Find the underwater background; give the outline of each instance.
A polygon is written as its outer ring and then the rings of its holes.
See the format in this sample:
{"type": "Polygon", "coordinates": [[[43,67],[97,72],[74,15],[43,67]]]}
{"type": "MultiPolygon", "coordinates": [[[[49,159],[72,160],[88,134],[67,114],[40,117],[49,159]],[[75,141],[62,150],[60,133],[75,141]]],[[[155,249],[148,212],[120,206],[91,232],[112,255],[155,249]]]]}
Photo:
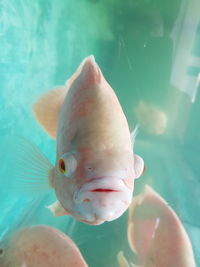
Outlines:
{"type": "Polygon", "coordinates": [[[140,126],[135,145],[135,152],[144,158],[146,170],[143,176],[135,182],[134,196],[142,192],[145,184],[151,185],[170,205],[176,212],[184,225],[192,242],[196,262],[200,265],[200,250],[199,246],[200,234],[200,126],[199,122],[200,104],[199,86],[200,80],[200,0],[176,0],[172,1],[158,0],[79,0],[75,1],[65,0],[17,0],[0,0],[0,156],[1,167],[0,174],[0,239],[4,240],[20,227],[35,224],[47,224],[58,228],[65,232],[76,242],[89,266],[102,267],[117,267],[117,253],[122,249],[129,260],[132,256],[127,239],[127,212],[118,220],[98,226],[90,226],[76,221],[70,217],[53,217],[46,207],[56,200],[53,193],[34,198],[9,190],[9,184],[15,177],[15,165],[11,165],[10,157],[15,156],[15,152],[6,154],[9,144],[2,140],[10,135],[17,140],[17,136],[24,136],[38,146],[53,164],[55,160],[55,142],[43,130],[36,121],[31,110],[31,106],[41,94],[57,85],[62,85],[74,72],[84,57],[93,54],[105,77],[116,93],[126,115],[131,131],[138,122],[140,126]]]}

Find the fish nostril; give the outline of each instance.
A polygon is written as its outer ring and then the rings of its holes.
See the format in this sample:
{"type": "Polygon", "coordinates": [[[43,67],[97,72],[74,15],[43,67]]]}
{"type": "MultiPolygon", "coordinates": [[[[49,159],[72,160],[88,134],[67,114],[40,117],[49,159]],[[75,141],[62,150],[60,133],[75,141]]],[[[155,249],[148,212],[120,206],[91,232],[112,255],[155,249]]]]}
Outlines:
{"type": "Polygon", "coordinates": [[[94,169],[90,166],[86,166],[86,170],[89,172],[92,172],[93,170],[94,169]]]}

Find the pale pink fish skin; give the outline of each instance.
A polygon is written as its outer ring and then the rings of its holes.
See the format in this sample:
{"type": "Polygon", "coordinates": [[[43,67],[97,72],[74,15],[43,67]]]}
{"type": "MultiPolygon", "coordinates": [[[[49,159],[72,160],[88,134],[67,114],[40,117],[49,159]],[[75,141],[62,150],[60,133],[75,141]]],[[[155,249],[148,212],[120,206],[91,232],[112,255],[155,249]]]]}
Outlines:
{"type": "Polygon", "coordinates": [[[120,104],[113,90],[106,81],[100,69],[92,56],[84,60],[77,72],[72,78],[71,84],[60,113],[57,134],[57,162],[64,153],[73,152],[78,162],[76,172],[68,179],[56,169],[55,176],[53,182],[58,200],[65,209],[69,213],[79,220],[91,224],[98,224],[118,218],[128,207],[131,201],[134,184],[135,173],[134,170],[134,161],[130,133],[127,121],[120,104]],[[91,192],[91,187],[96,184],[97,189],[110,189],[114,192],[91,192]]]}
{"type": "Polygon", "coordinates": [[[11,239],[9,242],[4,255],[0,260],[0,266],[5,267],[23,266],[26,267],[67,267],[71,266],[76,267],[86,267],[88,266],[75,243],[66,235],[58,230],[54,228],[48,226],[42,225],[37,225],[39,226],[28,227],[18,231],[11,239]]]}
{"type": "Polygon", "coordinates": [[[147,185],[144,194],[135,197],[133,200],[129,210],[128,231],[128,237],[129,243],[133,251],[137,253],[141,261],[141,266],[148,267],[196,267],[191,243],[187,234],[180,220],[173,210],[169,206],[164,199],[163,199],[152,189],[147,185]]]}

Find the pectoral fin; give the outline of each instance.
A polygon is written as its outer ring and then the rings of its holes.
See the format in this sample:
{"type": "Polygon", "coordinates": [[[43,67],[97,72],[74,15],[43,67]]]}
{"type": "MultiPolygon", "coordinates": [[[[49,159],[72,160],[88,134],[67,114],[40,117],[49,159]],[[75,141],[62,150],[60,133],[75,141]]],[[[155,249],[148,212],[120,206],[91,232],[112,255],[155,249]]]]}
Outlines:
{"type": "Polygon", "coordinates": [[[8,183],[7,187],[8,187],[10,191],[18,193],[22,195],[26,195],[30,197],[34,197],[39,194],[44,194],[50,192],[52,189],[51,185],[49,182],[49,176],[50,172],[53,168],[52,164],[48,160],[44,155],[33,143],[26,139],[22,137],[6,137],[4,140],[4,146],[0,146],[2,151],[3,151],[6,164],[4,164],[6,176],[6,182],[8,183]]]}
{"type": "Polygon", "coordinates": [[[51,137],[55,139],[56,137],[57,128],[60,110],[64,102],[65,97],[67,93],[68,89],[66,86],[61,86],[47,92],[40,97],[36,103],[32,105],[33,112],[36,118],[41,125],[51,137]]]}
{"type": "Polygon", "coordinates": [[[139,156],[135,154],[134,157],[134,165],[135,175],[135,179],[139,178],[143,173],[145,169],[145,167],[143,159],[139,156]]]}
{"type": "Polygon", "coordinates": [[[60,202],[57,200],[57,201],[53,203],[47,207],[52,213],[54,216],[64,216],[69,214],[62,206],[60,202]]]}

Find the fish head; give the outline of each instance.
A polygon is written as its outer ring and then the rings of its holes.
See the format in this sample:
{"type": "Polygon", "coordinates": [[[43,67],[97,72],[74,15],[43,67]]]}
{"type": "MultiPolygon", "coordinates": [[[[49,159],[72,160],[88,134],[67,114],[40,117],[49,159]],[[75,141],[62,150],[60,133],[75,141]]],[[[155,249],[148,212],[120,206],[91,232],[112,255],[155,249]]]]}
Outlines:
{"type": "Polygon", "coordinates": [[[55,190],[58,198],[64,208],[73,216],[80,221],[86,223],[95,225],[114,220],[121,216],[127,209],[131,203],[134,184],[135,173],[134,166],[134,158],[132,152],[112,150],[97,151],[86,148],[81,148],[79,151],[67,153],[58,160],[57,167],[57,172],[55,182],[55,190]]]}

